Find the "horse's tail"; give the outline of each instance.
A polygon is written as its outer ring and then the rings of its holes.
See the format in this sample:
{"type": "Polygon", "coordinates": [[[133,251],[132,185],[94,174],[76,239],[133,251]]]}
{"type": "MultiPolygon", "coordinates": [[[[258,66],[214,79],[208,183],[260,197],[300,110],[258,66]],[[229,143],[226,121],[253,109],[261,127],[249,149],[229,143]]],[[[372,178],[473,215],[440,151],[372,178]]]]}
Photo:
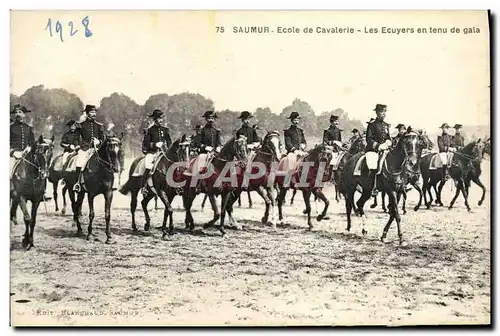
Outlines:
{"type": "Polygon", "coordinates": [[[133,161],[129,169],[129,178],[122,187],[118,190],[121,194],[126,195],[131,191],[131,186],[130,184],[132,179],[132,175],[136,168],[138,164],[143,158],[141,157],[142,158],[138,158],[133,161]]]}

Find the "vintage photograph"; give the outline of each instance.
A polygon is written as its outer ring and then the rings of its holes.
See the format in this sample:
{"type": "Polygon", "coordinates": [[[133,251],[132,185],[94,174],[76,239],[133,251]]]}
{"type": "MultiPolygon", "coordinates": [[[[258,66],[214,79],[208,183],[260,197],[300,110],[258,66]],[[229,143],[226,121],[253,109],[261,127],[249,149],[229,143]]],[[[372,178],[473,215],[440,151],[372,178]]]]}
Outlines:
{"type": "Polygon", "coordinates": [[[14,10],[10,11],[10,321],[15,326],[359,326],[491,325],[491,137],[490,12],[484,11],[334,11],[82,10],[77,11],[14,10]]]}

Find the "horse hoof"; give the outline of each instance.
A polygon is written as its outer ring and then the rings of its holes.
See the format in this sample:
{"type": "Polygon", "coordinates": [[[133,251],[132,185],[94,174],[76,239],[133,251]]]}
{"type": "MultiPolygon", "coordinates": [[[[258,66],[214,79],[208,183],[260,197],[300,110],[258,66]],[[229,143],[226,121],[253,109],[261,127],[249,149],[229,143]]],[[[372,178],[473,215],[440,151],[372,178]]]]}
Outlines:
{"type": "Polygon", "coordinates": [[[414,209],[415,212],[419,210],[419,206],[415,206],[414,209]]]}
{"type": "Polygon", "coordinates": [[[147,233],[150,229],[150,225],[148,222],[146,225],[145,223],[144,229],[147,233]]]}
{"type": "Polygon", "coordinates": [[[378,205],[376,204],[371,204],[370,207],[372,209],[376,207],[378,205]]]}
{"type": "Polygon", "coordinates": [[[308,213],[306,208],[305,210],[304,208],[303,213],[303,214],[307,214],[308,213]]]}
{"type": "Polygon", "coordinates": [[[28,248],[29,243],[27,239],[25,237],[22,241],[22,247],[26,249],[28,248]]]}
{"type": "Polygon", "coordinates": [[[83,235],[83,231],[82,230],[78,230],[75,235],[77,237],[82,237],[83,235]]]}
{"type": "Polygon", "coordinates": [[[66,211],[64,208],[61,210],[61,214],[64,215],[65,215],[66,211]]]}
{"type": "Polygon", "coordinates": [[[17,220],[11,220],[11,225],[17,225],[17,220]]]}
{"type": "Polygon", "coordinates": [[[132,226],[132,230],[133,232],[137,232],[138,230],[136,226],[134,226],[136,225],[132,226]]]}
{"type": "Polygon", "coordinates": [[[249,208],[252,208],[254,206],[251,204],[249,204],[249,208]]]}
{"type": "Polygon", "coordinates": [[[450,206],[449,205],[448,210],[451,210],[452,208],[452,206],[450,206]]]}
{"type": "Polygon", "coordinates": [[[221,237],[225,237],[226,233],[224,229],[220,229],[221,237]]]}
{"type": "Polygon", "coordinates": [[[33,243],[29,243],[26,249],[28,251],[32,248],[34,248],[35,247],[33,243]]]}
{"type": "Polygon", "coordinates": [[[387,237],[381,237],[381,242],[385,244],[389,243],[388,242],[386,238],[387,237]]]}
{"type": "Polygon", "coordinates": [[[408,212],[405,210],[403,210],[403,214],[406,214],[408,212]]]}
{"type": "Polygon", "coordinates": [[[468,206],[467,211],[470,213],[472,213],[470,206],[469,208],[468,206]]]}
{"type": "Polygon", "coordinates": [[[383,208],[383,212],[386,213],[387,213],[387,208],[383,208]]]}
{"type": "Polygon", "coordinates": [[[105,243],[109,245],[113,245],[117,243],[116,242],[113,238],[109,237],[108,237],[105,243]]]}
{"type": "Polygon", "coordinates": [[[366,236],[367,232],[365,229],[362,229],[362,235],[365,236],[366,236]]]}
{"type": "Polygon", "coordinates": [[[324,219],[324,216],[322,215],[318,215],[316,219],[318,222],[319,222],[324,219]]]}
{"type": "Polygon", "coordinates": [[[478,203],[478,206],[482,206],[483,202],[483,201],[480,200],[478,203]]]}

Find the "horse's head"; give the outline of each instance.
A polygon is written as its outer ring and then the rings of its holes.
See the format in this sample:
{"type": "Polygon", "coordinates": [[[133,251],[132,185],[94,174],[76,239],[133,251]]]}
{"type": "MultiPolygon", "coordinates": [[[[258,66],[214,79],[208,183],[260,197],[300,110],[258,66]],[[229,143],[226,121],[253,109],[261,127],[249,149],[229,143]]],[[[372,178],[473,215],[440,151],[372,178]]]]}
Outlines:
{"type": "Polygon", "coordinates": [[[38,168],[43,179],[47,176],[48,168],[53,152],[53,147],[54,135],[49,139],[47,139],[42,136],[40,136],[36,142],[33,154],[34,154],[34,163],[38,168]]]}
{"type": "Polygon", "coordinates": [[[322,143],[317,145],[309,151],[306,157],[305,157],[304,161],[320,163],[318,162],[328,162],[331,160],[333,151],[333,146],[327,145],[322,143]]]}
{"type": "Polygon", "coordinates": [[[37,149],[43,152],[45,156],[47,163],[48,164],[49,164],[53,156],[54,142],[55,137],[52,134],[51,138],[46,138],[41,135],[39,136],[37,143],[37,149]]]}
{"type": "Polygon", "coordinates": [[[407,161],[408,166],[413,167],[418,166],[419,160],[421,156],[422,149],[424,148],[420,135],[415,132],[411,131],[406,133],[398,143],[397,147],[401,146],[404,156],[407,161]]]}
{"type": "MultiPolygon", "coordinates": [[[[474,159],[480,160],[482,159],[485,152],[486,146],[486,141],[484,141],[480,138],[475,141],[472,142],[468,145],[471,145],[470,150],[467,154],[471,155],[474,159]]],[[[463,149],[465,153],[467,146],[463,149]]]]}
{"type": "Polygon", "coordinates": [[[261,152],[262,150],[262,152],[270,154],[272,158],[272,160],[276,161],[280,158],[281,154],[280,145],[281,147],[280,139],[280,135],[278,131],[268,131],[262,142],[261,152]]]}
{"type": "Polygon", "coordinates": [[[350,146],[348,152],[353,155],[356,154],[365,150],[367,144],[366,139],[366,138],[361,136],[356,139],[353,142],[350,146]]]}
{"type": "Polygon", "coordinates": [[[168,149],[166,154],[167,154],[169,160],[176,162],[185,162],[189,161],[190,155],[190,139],[184,134],[181,138],[177,139],[168,149]]]}
{"type": "Polygon", "coordinates": [[[240,161],[245,161],[247,157],[247,137],[241,135],[238,137],[233,137],[223,146],[219,155],[222,158],[226,160],[231,160],[235,158],[240,161]]]}
{"type": "Polygon", "coordinates": [[[114,172],[119,172],[123,169],[122,164],[123,166],[122,157],[123,157],[122,146],[123,133],[121,133],[120,136],[115,136],[107,137],[102,144],[99,149],[99,156],[113,167],[114,172]]]}

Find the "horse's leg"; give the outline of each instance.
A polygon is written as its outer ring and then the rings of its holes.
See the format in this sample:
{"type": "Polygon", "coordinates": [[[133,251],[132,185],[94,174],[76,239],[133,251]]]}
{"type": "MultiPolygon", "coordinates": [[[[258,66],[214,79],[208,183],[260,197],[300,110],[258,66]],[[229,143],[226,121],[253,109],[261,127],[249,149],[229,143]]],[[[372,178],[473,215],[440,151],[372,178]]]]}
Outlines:
{"type": "Polygon", "coordinates": [[[364,204],[368,201],[371,196],[371,189],[369,188],[363,188],[363,192],[360,198],[356,203],[357,203],[357,208],[359,217],[364,215],[364,204]]]}
{"type": "MultiPolygon", "coordinates": [[[[373,196],[373,202],[370,206],[371,210],[372,209],[378,206],[377,200],[377,196],[373,196]]],[[[383,196],[382,199],[383,201],[383,196]]]]}
{"type": "Polygon", "coordinates": [[[173,227],[171,232],[170,229],[167,233],[166,223],[171,214],[171,212],[173,212],[168,200],[167,196],[164,190],[158,190],[158,196],[164,205],[164,213],[162,225],[162,239],[166,239],[167,235],[173,235],[173,227]]]}
{"type": "Polygon", "coordinates": [[[230,192],[231,191],[223,190],[221,193],[221,205],[220,220],[220,224],[219,229],[223,237],[225,234],[224,225],[225,215],[228,203],[230,192]]]}
{"type": "MultiPolygon", "coordinates": [[[[421,197],[423,196],[424,203],[429,210],[431,203],[427,201],[427,197],[426,194],[429,187],[428,182],[428,178],[422,176],[423,184],[421,191],[421,197]]],[[[419,185],[416,183],[415,183],[415,185],[419,185]]]]}
{"type": "MultiPolygon", "coordinates": [[[[422,203],[423,190],[422,192],[422,190],[418,184],[417,180],[414,184],[413,182],[412,185],[419,194],[419,200],[417,204],[414,208],[414,211],[418,211],[422,203]]],[[[404,202],[406,203],[407,196],[406,191],[404,197],[404,202]]]]}
{"type": "Polygon", "coordinates": [[[131,190],[131,196],[130,207],[132,223],[132,229],[133,231],[137,231],[138,230],[136,225],[135,216],[135,212],[137,208],[137,202],[138,190],[131,190]]]}
{"type": "Polygon", "coordinates": [[[34,233],[36,222],[37,212],[40,202],[38,201],[34,201],[36,202],[32,202],[31,209],[30,231],[29,234],[29,244],[27,248],[28,250],[32,247],[35,247],[34,242],[34,233]]]}
{"type": "Polygon", "coordinates": [[[25,224],[25,231],[24,236],[22,242],[23,247],[25,248],[29,248],[30,243],[29,236],[30,221],[31,221],[30,215],[27,209],[26,198],[23,196],[19,196],[19,205],[23,213],[23,216],[25,224]]]}
{"type": "Polygon", "coordinates": [[[290,205],[293,205],[295,196],[296,196],[297,190],[298,189],[293,189],[292,196],[290,201],[290,205]]]}
{"type": "Polygon", "coordinates": [[[460,189],[464,198],[464,203],[468,211],[470,212],[471,210],[470,206],[468,202],[468,192],[466,189],[465,183],[463,179],[460,179],[458,182],[457,189],[460,189]]]}
{"type": "MultiPolygon", "coordinates": [[[[80,223],[81,217],[82,206],[85,195],[84,191],[77,194],[76,202],[75,200],[74,205],[74,212],[73,216],[75,223],[76,221],[77,229],[77,236],[82,236],[83,234],[82,228],[80,223]]],[[[74,197],[74,193],[71,189],[71,193],[73,193],[73,197],[74,197]]]]}
{"type": "Polygon", "coordinates": [[[194,231],[194,221],[191,213],[191,209],[193,201],[194,200],[196,195],[195,192],[193,192],[191,188],[185,190],[182,196],[183,200],[183,204],[185,209],[185,225],[187,230],[194,231]]]}
{"type": "Polygon", "coordinates": [[[274,200],[278,197],[274,195],[276,194],[275,193],[276,189],[272,187],[270,188],[265,188],[268,197],[270,201],[271,213],[271,224],[273,227],[274,229],[276,226],[276,208],[277,202],[274,200]]]}
{"type": "Polygon", "coordinates": [[[17,197],[11,199],[10,217],[11,225],[17,225],[17,210],[19,203],[19,201],[17,197]]]}
{"type": "Polygon", "coordinates": [[[61,214],[64,215],[65,215],[66,211],[66,205],[67,207],[66,198],[66,194],[68,189],[67,184],[64,184],[63,189],[62,187],[62,192],[63,206],[61,210],[61,214]]]}
{"type": "Polygon", "coordinates": [[[249,208],[252,208],[253,206],[252,198],[251,197],[250,190],[247,190],[247,195],[249,204],[249,208]]]}
{"type": "Polygon", "coordinates": [[[92,227],[94,216],[95,218],[94,205],[94,195],[89,194],[87,195],[89,210],[89,220],[88,227],[87,240],[89,240],[91,236],[96,236],[92,234],[93,227],[92,227]]]}
{"type": "Polygon", "coordinates": [[[156,195],[154,195],[155,209],[156,212],[159,208],[158,207],[158,196],[156,195]]]}
{"type": "MultiPolygon", "coordinates": [[[[271,202],[265,189],[263,186],[259,186],[256,190],[257,193],[261,196],[265,203],[265,211],[264,215],[261,219],[261,224],[266,225],[269,221],[269,214],[270,210],[271,202]]],[[[273,224],[273,228],[275,231],[276,227],[276,223],[273,224]]]]}
{"type": "Polygon", "coordinates": [[[242,203],[241,200],[241,193],[240,196],[239,195],[237,202],[238,200],[238,205],[240,208],[242,203]]]}
{"type": "MultiPolygon", "coordinates": [[[[232,224],[235,229],[240,230],[242,229],[241,225],[239,224],[233,216],[233,206],[237,198],[236,196],[240,196],[238,195],[233,195],[229,197],[229,198],[226,209],[227,213],[232,224]]],[[[241,191],[234,191],[234,193],[238,193],[241,191]]]]}
{"type": "Polygon", "coordinates": [[[441,199],[442,191],[446,182],[447,181],[438,181],[439,185],[436,191],[436,185],[434,185],[434,189],[436,193],[436,204],[440,205],[438,206],[443,206],[442,200],[441,199]]]}
{"type": "Polygon", "coordinates": [[[209,195],[205,194],[203,200],[202,199],[201,209],[203,212],[205,205],[205,203],[208,198],[208,196],[209,195]]]}
{"type": "Polygon", "coordinates": [[[310,199],[311,191],[306,189],[303,189],[302,191],[303,197],[305,204],[305,211],[307,215],[307,222],[309,230],[312,230],[313,226],[311,219],[311,206],[310,199]]]}
{"type": "Polygon", "coordinates": [[[347,220],[347,224],[346,231],[349,232],[351,228],[351,215],[353,208],[353,195],[355,191],[356,190],[352,190],[348,189],[346,191],[345,200],[345,204],[347,220]]]}
{"type": "Polygon", "coordinates": [[[108,244],[112,244],[113,242],[112,236],[110,230],[110,226],[111,208],[113,197],[113,192],[114,191],[110,190],[105,193],[104,192],[105,204],[105,220],[106,226],[105,230],[106,236],[107,238],[105,243],[108,244]]]}
{"type": "Polygon", "coordinates": [[[277,198],[278,210],[278,220],[279,220],[281,225],[284,225],[284,222],[282,209],[286,195],[286,191],[285,187],[279,187],[279,190],[277,198]]]}
{"type": "Polygon", "coordinates": [[[397,195],[394,191],[390,191],[392,192],[388,193],[393,195],[393,199],[392,200],[394,205],[393,207],[394,215],[397,225],[398,232],[399,242],[401,246],[406,246],[407,244],[404,240],[401,225],[401,218],[399,214],[398,205],[399,200],[402,195],[401,193],[397,193],[397,195]],[[394,196],[396,196],[396,199],[394,203],[394,200],[394,196]]]}
{"type": "Polygon", "coordinates": [[[58,197],[57,193],[58,185],[59,180],[52,182],[53,188],[53,196],[55,204],[55,212],[57,213],[59,211],[58,202],[58,197]]]}
{"type": "Polygon", "coordinates": [[[408,213],[406,211],[406,192],[403,187],[403,192],[402,190],[401,195],[397,195],[399,196],[398,199],[398,203],[399,205],[399,201],[402,196],[403,202],[402,208],[403,214],[404,214],[408,213]]]}
{"type": "MultiPolygon", "coordinates": [[[[460,189],[457,184],[457,187],[455,191],[455,194],[451,201],[449,206],[448,209],[451,210],[454,204],[460,193],[460,189]]],[[[459,182],[460,184],[460,181],[459,182]]]]}
{"type": "Polygon", "coordinates": [[[328,219],[326,215],[327,213],[330,202],[329,201],[326,197],[321,189],[315,189],[311,192],[313,192],[314,196],[324,202],[324,207],[322,212],[317,217],[317,221],[320,221],[324,219],[328,219]]]}
{"type": "MultiPolygon", "coordinates": [[[[171,206],[170,206],[169,219],[169,232],[174,232],[173,219],[173,212],[171,206]]],[[[173,203],[173,201],[176,195],[176,193],[174,190],[170,189],[170,193],[167,193],[167,200],[170,205],[173,203]]]]}
{"type": "Polygon", "coordinates": [[[151,221],[149,213],[147,207],[151,199],[156,196],[154,193],[150,192],[148,192],[148,194],[142,199],[141,204],[144,213],[145,219],[144,231],[149,231],[150,229],[150,221],[151,221]]]}
{"type": "Polygon", "coordinates": [[[486,189],[484,185],[478,176],[474,176],[472,179],[472,181],[482,189],[482,194],[481,198],[478,203],[478,206],[480,206],[482,205],[485,198],[486,189]]]}
{"type": "Polygon", "coordinates": [[[385,191],[382,191],[381,194],[382,206],[382,210],[385,212],[387,212],[386,201],[385,202],[386,195],[387,195],[385,191]]]}
{"type": "Polygon", "coordinates": [[[383,230],[383,233],[381,237],[381,241],[384,243],[387,243],[387,239],[386,241],[388,230],[389,230],[391,225],[395,218],[395,209],[396,207],[394,205],[396,201],[396,199],[395,195],[391,192],[390,194],[389,192],[389,201],[388,210],[390,217],[388,221],[383,230]]]}
{"type": "Polygon", "coordinates": [[[218,210],[216,198],[212,190],[210,190],[208,194],[208,197],[211,204],[212,210],[214,214],[213,219],[208,223],[212,223],[210,224],[213,225],[218,221],[220,217],[219,210],[218,210]]]}

